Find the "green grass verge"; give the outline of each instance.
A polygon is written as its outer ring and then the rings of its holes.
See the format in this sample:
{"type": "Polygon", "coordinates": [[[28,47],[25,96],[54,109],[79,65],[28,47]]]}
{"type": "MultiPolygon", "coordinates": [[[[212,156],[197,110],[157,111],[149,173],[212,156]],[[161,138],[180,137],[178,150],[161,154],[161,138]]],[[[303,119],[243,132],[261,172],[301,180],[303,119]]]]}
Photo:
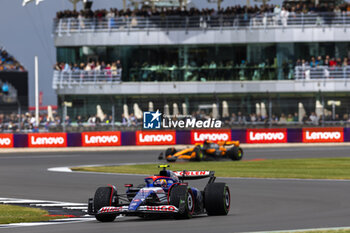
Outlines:
{"type": "MultiPolygon", "coordinates": [[[[223,177],[244,177],[267,178],[290,178],[313,179],[350,179],[350,158],[314,158],[310,159],[278,159],[258,161],[241,161],[237,162],[233,161],[209,162],[195,162],[173,163],[170,164],[170,170],[212,170],[216,172],[216,176],[223,177]]],[[[118,173],[145,174],[156,174],[159,170],[155,164],[142,164],[140,165],[110,166],[100,167],[82,167],[72,168],[72,170],[77,171],[97,172],[118,173]]]]}
{"type": "Polygon", "coordinates": [[[23,222],[30,222],[47,221],[52,219],[56,219],[64,217],[56,216],[49,216],[48,212],[44,210],[36,208],[24,207],[12,205],[4,205],[0,204],[0,224],[18,223],[23,222]]]}

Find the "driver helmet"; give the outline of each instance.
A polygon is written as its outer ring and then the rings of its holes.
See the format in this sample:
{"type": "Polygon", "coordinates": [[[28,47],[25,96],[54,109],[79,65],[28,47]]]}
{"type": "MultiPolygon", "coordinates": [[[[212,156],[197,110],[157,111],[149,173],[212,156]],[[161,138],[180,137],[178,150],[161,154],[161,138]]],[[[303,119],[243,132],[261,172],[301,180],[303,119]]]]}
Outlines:
{"type": "Polygon", "coordinates": [[[160,179],[157,181],[157,185],[161,186],[162,187],[167,187],[167,180],[165,179],[160,179]]]}

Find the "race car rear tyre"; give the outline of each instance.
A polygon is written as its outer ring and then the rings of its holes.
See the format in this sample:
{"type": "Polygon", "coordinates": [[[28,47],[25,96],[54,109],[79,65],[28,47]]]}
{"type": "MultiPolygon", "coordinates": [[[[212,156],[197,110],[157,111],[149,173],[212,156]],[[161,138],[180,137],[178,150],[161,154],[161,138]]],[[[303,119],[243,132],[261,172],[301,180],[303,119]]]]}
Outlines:
{"type": "Polygon", "coordinates": [[[167,157],[169,155],[173,155],[178,151],[173,147],[169,148],[165,151],[165,156],[167,157]]]}
{"type": "MultiPolygon", "coordinates": [[[[95,211],[97,211],[103,207],[108,206],[116,206],[114,205],[118,204],[117,191],[115,188],[111,187],[100,187],[96,190],[94,198],[94,207],[95,211]]],[[[114,221],[117,215],[118,214],[109,214],[106,213],[102,214],[96,214],[95,217],[98,221],[103,222],[110,222],[114,221]]]]}
{"type": "Polygon", "coordinates": [[[208,215],[227,215],[229,211],[230,207],[230,191],[228,187],[225,183],[213,183],[207,185],[204,191],[204,200],[205,208],[206,210],[208,215]]]}
{"type": "Polygon", "coordinates": [[[177,157],[173,157],[174,154],[177,153],[177,150],[173,147],[169,148],[165,151],[165,157],[168,162],[175,162],[177,159],[177,157]]]}
{"type": "Polygon", "coordinates": [[[169,204],[174,206],[179,209],[179,211],[175,216],[176,219],[187,219],[192,218],[193,213],[195,209],[195,198],[190,188],[189,188],[185,185],[179,185],[172,188],[170,194],[169,200],[169,204]]]}
{"type": "Polygon", "coordinates": [[[200,147],[198,146],[197,145],[194,149],[195,155],[195,161],[201,161],[205,158],[204,157],[203,153],[200,147]]]}
{"type": "Polygon", "coordinates": [[[227,151],[227,156],[233,160],[237,161],[242,159],[243,157],[243,152],[242,148],[238,147],[235,147],[231,148],[231,149],[227,151]]]}

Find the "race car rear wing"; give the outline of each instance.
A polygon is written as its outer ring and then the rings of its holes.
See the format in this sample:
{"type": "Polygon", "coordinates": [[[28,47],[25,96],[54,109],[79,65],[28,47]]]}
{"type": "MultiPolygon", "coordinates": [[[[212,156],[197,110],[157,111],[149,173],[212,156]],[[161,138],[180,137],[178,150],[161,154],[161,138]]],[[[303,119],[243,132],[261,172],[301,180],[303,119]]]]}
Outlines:
{"type": "Polygon", "coordinates": [[[214,182],[215,178],[214,174],[216,173],[213,171],[173,171],[176,176],[181,180],[190,180],[199,179],[210,178],[210,183],[214,182]]]}
{"type": "MultiPolygon", "coordinates": [[[[184,170],[182,171],[173,171],[174,175],[175,175],[181,180],[190,180],[199,179],[210,178],[208,182],[208,183],[212,183],[215,181],[216,177],[214,176],[215,172],[213,171],[188,171],[184,170]]],[[[167,164],[162,164],[164,165],[158,165],[159,168],[163,168],[163,171],[166,171],[166,168],[171,167],[167,164]]]]}

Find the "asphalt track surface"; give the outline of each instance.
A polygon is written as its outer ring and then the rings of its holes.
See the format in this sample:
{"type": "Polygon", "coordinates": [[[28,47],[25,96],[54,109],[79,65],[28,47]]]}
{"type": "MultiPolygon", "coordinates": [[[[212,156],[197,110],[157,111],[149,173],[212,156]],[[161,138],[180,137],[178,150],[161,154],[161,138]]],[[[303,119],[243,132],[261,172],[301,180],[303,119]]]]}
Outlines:
{"type": "MultiPolygon", "coordinates": [[[[155,233],[190,232],[194,233],[205,232],[218,233],[268,231],[350,226],[350,197],[350,182],[346,181],[275,180],[257,179],[217,179],[228,184],[231,190],[231,209],[228,216],[208,217],[204,215],[188,220],[145,220],[135,217],[120,218],[111,223],[102,223],[95,221],[54,225],[11,228],[0,229],[0,232],[26,232],[30,233],[47,232],[65,233],[70,232],[84,233],[93,232],[150,232],[155,233]]],[[[83,153],[40,153],[0,154],[0,197],[22,198],[57,201],[78,202],[86,202],[88,198],[92,197],[97,187],[115,183],[120,188],[120,193],[124,191],[123,183],[142,183],[142,177],[138,176],[122,175],[49,172],[47,168],[53,167],[98,164],[141,162],[155,162],[160,151],[139,151],[127,152],[117,151],[119,152],[83,153]]],[[[337,146],[339,147],[297,148],[279,148],[245,149],[245,159],[309,158],[326,157],[350,157],[350,147],[337,146]]],[[[205,186],[205,181],[195,181],[193,185],[201,188],[205,186]]]]}

